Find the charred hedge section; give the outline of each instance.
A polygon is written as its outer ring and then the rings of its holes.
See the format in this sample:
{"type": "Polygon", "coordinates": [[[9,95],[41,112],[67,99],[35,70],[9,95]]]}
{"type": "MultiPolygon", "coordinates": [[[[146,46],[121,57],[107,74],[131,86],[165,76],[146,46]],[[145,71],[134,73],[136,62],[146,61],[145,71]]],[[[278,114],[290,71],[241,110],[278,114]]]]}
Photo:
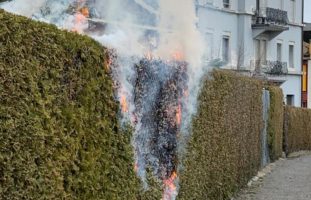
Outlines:
{"type": "Polygon", "coordinates": [[[238,75],[232,72],[220,71],[214,71],[212,75],[212,80],[206,80],[199,98],[199,104],[198,113],[193,122],[193,134],[188,149],[188,153],[184,168],[185,170],[181,177],[181,182],[180,199],[190,200],[223,199],[229,199],[236,191],[247,183],[251,177],[255,175],[260,167],[261,153],[261,145],[260,134],[263,127],[262,102],[262,83],[256,80],[238,75]]]}
{"type": "Polygon", "coordinates": [[[121,132],[117,120],[118,105],[114,100],[113,93],[112,80],[107,70],[107,50],[87,37],[59,30],[55,27],[6,13],[0,9],[0,199],[101,199],[136,199],[138,182],[133,171],[132,152],[130,142],[131,132],[121,132]]]}
{"type": "Polygon", "coordinates": [[[285,151],[287,154],[298,151],[305,150],[311,150],[311,109],[297,108],[286,106],[285,109],[285,119],[284,123],[285,123],[284,127],[285,143],[284,141],[285,147],[285,151]]]}
{"type": "Polygon", "coordinates": [[[281,88],[274,86],[269,86],[268,89],[270,93],[270,107],[269,111],[268,130],[268,141],[271,161],[275,161],[276,160],[282,156],[283,148],[283,128],[284,114],[283,97],[283,93],[281,88]]]}

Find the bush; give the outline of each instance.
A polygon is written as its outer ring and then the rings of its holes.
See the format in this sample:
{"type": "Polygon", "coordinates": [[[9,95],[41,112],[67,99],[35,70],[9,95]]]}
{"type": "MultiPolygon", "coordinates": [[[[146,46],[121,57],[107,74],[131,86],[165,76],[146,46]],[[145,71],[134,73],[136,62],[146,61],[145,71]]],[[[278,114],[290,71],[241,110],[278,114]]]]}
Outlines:
{"type": "Polygon", "coordinates": [[[271,161],[275,161],[276,160],[282,156],[283,148],[282,150],[283,138],[283,126],[284,116],[283,97],[283,93],[281,89],[281,88],[274,86],[269,86],[268,89],[270,92],[270,107],[269,111],[268,132],[268,141],[270,153],[270,157],[271,161]]]}
{"type": "Polygon", "coordinates": [[[285,109],[285,131],[284,129],[285,137],[285,150],[287,154],[298,151],[305,150],[311,150],[311,122],[310,124],[311,118],[311,109],[297,108],[286,106],[285,109]]]}
{"type": "Polygon", "coordinates": [[[0,10],[0,133],[0,199],[135,199],[138,191],[138,182],[133,171],[132,152],[130,144],[131,132],[121,132],[117,119],[118,105],[114,100],[112,82],[107,66],[107,50],[94,41],[87,37],[59,30],[55,27],[10,14],[0,10]]]}
{"type": "Polygon", "coordinates": [[[184,172],[181,176],[181,187],[179,199],[195,200],[218,199],[227,199],[233,195],[237,190],[245,185],[253,175],[255,175],[260,167],[261,155],[261,141],[260,137],[263,126],[262,105],[262,83],[256,80],[238,75],[232,72],[222,71],[214,71],[212,75],[213,80],[206,80],[199,98],[200,99],[198,113],[193,122],[193,134],[188,149],[188,153],[184,168],[184,172]]]}

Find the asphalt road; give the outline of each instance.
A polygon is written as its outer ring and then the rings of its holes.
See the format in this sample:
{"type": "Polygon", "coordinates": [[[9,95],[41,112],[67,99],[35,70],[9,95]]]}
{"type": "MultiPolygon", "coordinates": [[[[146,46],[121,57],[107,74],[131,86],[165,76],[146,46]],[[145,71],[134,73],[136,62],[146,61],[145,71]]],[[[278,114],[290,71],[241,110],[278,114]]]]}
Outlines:
{"type": "Polygon", "coordinates": [[[256,181],[249,187],[242,191],[240,195],[234,200],[311,200],[311,153],[305,153],[302,155],[292,155],[292,157],[287,159],[278,161],[271,166],[269,166],[265,173],[268,173],[262,178],[255,177],[256,181]]]}

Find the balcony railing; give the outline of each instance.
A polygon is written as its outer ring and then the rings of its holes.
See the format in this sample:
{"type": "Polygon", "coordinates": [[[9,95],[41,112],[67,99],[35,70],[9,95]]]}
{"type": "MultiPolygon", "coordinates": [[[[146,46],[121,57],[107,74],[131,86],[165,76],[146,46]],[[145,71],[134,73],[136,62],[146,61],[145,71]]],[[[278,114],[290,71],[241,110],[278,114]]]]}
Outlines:
{"type": "Polygon", "coordinates": [[[263,73],[271,75],[284,75],[288,74],[288,69],[287,62],[273,61],[266,61],[256,60],[252,60],[251,62],[251,66],[255,71],[255,73],[259,74],[263,74],[263,73]]]}
{"type": "Polygon", "coordinates": [[[258,13],[258,10],[257,12],[254,21],[254,25],[269,25],[271,24],[276,25],[287,26],[289,22],[288,17],[287,11],[282,10],[273,8],[266,7],[264,8],[260,8],[258,13]]]}

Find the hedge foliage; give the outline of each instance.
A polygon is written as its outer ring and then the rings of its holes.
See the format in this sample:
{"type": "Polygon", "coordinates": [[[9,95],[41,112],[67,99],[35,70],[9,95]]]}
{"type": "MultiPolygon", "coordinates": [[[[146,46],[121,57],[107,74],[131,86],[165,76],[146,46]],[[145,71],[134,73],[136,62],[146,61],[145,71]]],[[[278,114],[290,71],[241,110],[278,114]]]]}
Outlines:
{"type": "Polygon", "coordinates": [[[311,150],[311,109],[297,108],[286,106],[285,109],[285,128],[284,132],[285,136],[285,150],[287,154],[290,153],[303,150],[311,150]]]}
{"type": "Polygon", "coordinates": [[[188,153],[184,168],[185,170],[181,177],[181,187],[179,199],[191,200],[224,199],[228,199],[240,188],[246,184],[253,175],[255,175],[260,167],[261,155],[261,144],[260,135],[263,127],[262,104],[262,89],[263,87],[261,82],[250,78],[240,76],[232,72],[222,71],[214,71],[211,80],[206,80],[199,98],[200,99],[198,113],[194,120],[193,127],[193,134],[188,149],[188,153]]]}
{"type": "Polygon", "coordinates": [[[284,116],[283,97],[283,93],[281,88],[274,86],[269,86],[268,89],[270,93],[270,107],[269,111],[268,132],[268,141],[270,153],[270,157],[271,161],[275,161],[276,160],[282,156],[283,148],[283,126],[284,116]]]}
{"type": "Polygon", "coordinates": [[[29,20],[23,17],[8,14],[0,9],[0,176],[0,199],[108,199],[135,199],[138,192],[138,182],[133,171],[132,152],[130,142],[130,132],[121,132],[117,119],[118,105],[114,100],[112,82],[107,66],[107,50],[91,39],[72,33],[59,30],[53,26],[29,20]]]}

